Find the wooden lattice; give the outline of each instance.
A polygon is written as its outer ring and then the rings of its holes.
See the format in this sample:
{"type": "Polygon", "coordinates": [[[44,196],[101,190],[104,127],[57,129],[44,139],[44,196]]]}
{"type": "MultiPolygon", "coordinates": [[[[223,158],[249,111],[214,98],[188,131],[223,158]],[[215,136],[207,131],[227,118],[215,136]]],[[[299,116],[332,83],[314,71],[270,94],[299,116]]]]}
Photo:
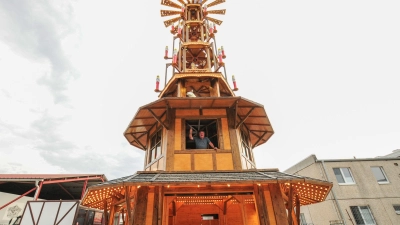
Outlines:
{"type": "Polygon", "coordinates": [[[169,16],[179,14],[182,12],[180,11],[165,10],[161,10],[160,13],[161,11],[161,17],[169,16]]]}
{"type": "Polygon", "coordinates": [[[214,6],[225,2],[225,0],[215,0],[215,1],[207,5],[208,8],[214,6]]]}
{"type": "Polygon", "coordinates": [[[164,21],[165,28],[166,27],[167,27],[171,25],[173,23],[179,20],[180,18],[181,20],[181,17],[177,17],[169,20],[164,21]]]}
{"type": "Polygon", "coordinates": [[[207,20],[208,18],[208,20],[213,22],[218,25],[221,25],[223,21],[210,17],[206,17],[207,20]]]}
{"type": "Polygon", "coordinates": [[[227,10],[224,9],[220,10],[212,10],[206,12],[209,14],[216,14],[225,15],[226,11],[227,10]]]}
{"type": "Polygon", "coordinates": [[[164,5],[170,7],[181,9],[181,6],[171,1],[167,0],[161,0],[161,5],[164,5]]]}

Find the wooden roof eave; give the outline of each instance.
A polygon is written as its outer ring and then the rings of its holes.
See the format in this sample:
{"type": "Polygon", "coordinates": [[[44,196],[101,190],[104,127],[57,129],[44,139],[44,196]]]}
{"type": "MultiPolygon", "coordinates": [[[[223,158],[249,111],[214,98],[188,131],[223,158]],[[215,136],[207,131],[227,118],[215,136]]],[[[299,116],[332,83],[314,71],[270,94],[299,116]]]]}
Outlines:
{"type": "Polygon", "coordinates": [[[235,96],[234,92],[233,91],[230,87],[229,85],[221,73],[219,72],[213,73],[215,72],[209,72],[205,73],[177,73],[169,80],[167,84],[157,97],[162,98],[172,87],[174,85],[177,83],[178,79],[183,78],[190,78],[209,77],[214,77],[219,79],[220,84],[224,86],[225,87],[224,90],[229,90],[229,94],[231,94],[231,96],[235,96]]]}

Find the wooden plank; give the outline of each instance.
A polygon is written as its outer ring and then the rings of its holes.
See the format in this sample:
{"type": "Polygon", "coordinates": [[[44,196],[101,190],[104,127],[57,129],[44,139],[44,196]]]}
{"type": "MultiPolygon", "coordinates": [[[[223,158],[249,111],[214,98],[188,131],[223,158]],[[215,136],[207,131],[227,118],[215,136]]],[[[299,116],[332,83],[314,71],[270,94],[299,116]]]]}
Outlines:
{"type": "Polygon", "coordinates": [[[203,109],[203,115],[206,116],[226,116],[226,110],[224,109],[203,109]]]}
{"type": "Polygon", "coordinates": [[[270,190],[272,203],[275,216],[276,224],[279,225],[287,225],[288,223],[288,219],[286,210],[284,202],[279,185],[280,184],[270,184],[268,185],[270,190]]]}
{"type": "MultiPolygon", "coordinates": [[[[166,138],[163,140],[167,143],[166,154],[166,167],[165,165],[166,171],[173,171],[174,169],[174,155],[175,145],[173,139],[174,141],[175,133],[175,123],[171,123],[171,127],[172,126],[170,130],[166,130],[166,138]]],[[[175,113],[173,112],[172,112],[170,113],[175,113]]]]}
{"type": "Polygon", "coordinates": [[[182,119],[175,119],[175,128],[177,128],[173,130],[175,130],[174,140],[169,140],[167,140],[171,142],[172,141],[174,142],[174,150],[181,150],[182,144],[182,139],[181,141],[182,134],[182,130],[180,129],[182,126],[182,119]]]}
{"type": "MultiPolygon", "coordinates": [[[[202,187],[201,188],[187,187],[174,187],[166,188],[164,193],[167,194],[181,194],[191,193],[195,190],[196,193],[216,193],[214,192],[223,193],[231,193],[236,192],[240,193],[247,192],[253,192],[253,187],[251,186],[245,186],[235,187],[231,186],[228,188],[224,185],[220,186],[202,187]]],[[[197,183],[192,185],[197,185],[197,183]]]]}
{"type": "Polygon", "coordinates": [[[146,224],[146,214],[148,197],[149,187],[147,186],[143,186],[137,189],[137,197],[135,203],[135,207],[133,218],[133,225],[141,225],[146,224]]]}
{"type": "Polygon", "coordinates": [[[236,130],[230,128],[229,131],[230,143],[232,151],[232,155],[234,170],[242,170],[241,160],[240,155],[240,151],[238,141],[239,141],[237,135],[236,130]]]}
{"type": "Polygon", "coordinates": [[[296,194],[296,201],[295,199],[296,203],[296,220],[297,224],[300,224],[300,211],[301,213],[300,209],[301,211],[300,202],[299,196],[300,195],[296,194]]]}
{"type": "Polygon", "coordinates": [[[293,224],[293,218],[294,218],[296,217],[292,217],[293,213],[293,188],[291,183],[290,182],[289,190],[289,194],[288,198],[287,209],[289,213],[288,214],[288,223],[291,225],[293,224]]]}
{"type": "Polygon", "coordinates": [[[103,213],[104,217],[104,222],[105,220],[104,224],[108,224],[108,219],[110,218],[106,215],[108,215],[107,210],[107,206],[108,202],[107,204],[107,199],[104,199],[103,204],[104,204],[103,208],[104,207],[103,213]]]}
{"type": "Polygon", "coordinates": [[[223,139],[224,149],[226,150],[231,149],[231,143],[230,139],[229,130],[228,122],[227,118],[221,118],[221,122],[222,130],[223,139]]]}
{"type": "Polygon", "coordinates": [[[145,224],[148,225],[153,225],[154,206],[154,188],[150,188],[148,193],[148,197],[146,209],[146,217],[145,224]]]}
{"type": "Polygon", "coordinates": [[[212,155],[212,162],[213,170],[216,171],[217,169],[217,161],[216,152],[213,152],[212,155]]]}
{"type": "Polygon", "coordinates": [[[269,225],[268,220],[268,214],[266,210],[266,203],[264,199],[263,191],[263,187],[255,184],[254,186],[253,184],[254,192],[253,196],[254,200],[256,209],[256,211],[258,215],[260,225],[269,225]]]}
{"type": "Polygon", "coordinates": [[[125,186],[125,195],[126,209],[127,213],[126,211],[126,216],[125,220],[127,221],[127,224],[132,224],[131,206],[130,201],[131,201],[130,196],[130,188],[129,186],[125,186]]]}
{"type": "Polygon", "coordinates": [[[273,205],[271,197],[271,193],[269,189],[269,185],[267,186],[263,186],[263,194],[264,196],[266,209],[267,213],[268,223],[271,224],[276,225],[276,221],[275,216],[273,205]]]}
{"type": "Polygon", "coordinates": [[[164,187],[163,186],[159,186],[158,188],[157,199],[157,220],[155,224],[153,225],[162,225],[163,217],[163,191],[164,187]]]}
{"type": "Polygon", "coordinates": [[[200,114],[199,110],[197,109],[177,109],[176,112],[176,116],[179,117],[195,116],[199,116],[200,114]]]}
{"type": "Polygon", "coordinates": [[[111,204],[109,217],[108,224],[109,225],[113,225],[114,218],[115,216],[115,212],[116,206],[115,206],[112,204],[111,204]]]}

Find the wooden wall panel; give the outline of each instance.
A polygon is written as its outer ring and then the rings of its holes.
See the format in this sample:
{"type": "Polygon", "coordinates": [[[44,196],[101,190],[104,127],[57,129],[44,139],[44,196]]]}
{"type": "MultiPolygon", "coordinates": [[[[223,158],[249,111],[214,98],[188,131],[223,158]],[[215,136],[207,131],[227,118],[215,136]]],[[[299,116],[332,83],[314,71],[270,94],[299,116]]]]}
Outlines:
{"type": "Polygon", "coordinates": [[[195,170],[213,170],[213,161],[212,154],[196,154],[198,155],[194,155],[194,162],[195,170]]]}
{"type": "Polygon", "coordinates": [[[182,128],[181,130],[182,123],[182,119],[178,119],[180,118],[176,119],[175,120],[175,131],[174,140],[167,140],[169,141],[173,141],[174,143],[175,150],[181,150],[181,145],[182,147],[181,141],[182,143],[181,136],[182,128]]]}
{"type": "Polygon", "coordinates": [[[176,117],[180,117],[193,116],[200,116],[200,112],[199,109],[177,109],[176,112],[176,117]]]}
{"type": "Polygon", "coordinates": [[[245,204],[245,210],[246,214],[247,222],[248,225],[257,225],[261,224],[259,222],[258,213],[257,213],[255,204],[245,204]]]}
{"type": "MultiPolygon", "coordinates": [[[[220,209],[215,205],[210,204],[210,205],[204,204],[206,205],[184,205],[178,208],[177,211],[177,215],[175,219],[175,224],[178,225],[198,225],[202,224],[205,225],[210,225],[208,224],[214,225],[223,224],[221,223],[217,223],[218,221],[217,220],[203,221],[202,222],[201,215],[202,214],[219,214],[219,217],[222,218],[222,214],[220,209]]],[[[237,225],[235,224],[230,224],[233,225],[237,225]]]]}
{"type": "Polygon", "coordinates": [[[191,155],[189,154],[175,154],[174,159],[174,170],[179,171],[190,171],[191,169],[191,155]]]}
{"type": "Polygon", "coordinates": [[[226,217],[226,224],[229,225],[242,225],[246,224],[244,223],[241,209],[240,204],[232,204],[228,207],[226,217]]]}
{"type": "Polygon", "coordinates": [[[234,169],[233,165],[232,154],[230,153],[217,153],[216,156],[216,162],[217,170],[232,170],[234,169]]]}
{"type": "Polygon", "coordinates": [[[230,144],[231,142],[229,132],[228,122],[227,118],[221,118],[222,132],[224,143],[224,150],[230,150],[231,148],[231,144],[230,144]]]}
{"type": "Polygon", "coordinates": [[[202,112],[204,116],[226,116],[226,109],[203,109],[203,111],[202,112]]]}

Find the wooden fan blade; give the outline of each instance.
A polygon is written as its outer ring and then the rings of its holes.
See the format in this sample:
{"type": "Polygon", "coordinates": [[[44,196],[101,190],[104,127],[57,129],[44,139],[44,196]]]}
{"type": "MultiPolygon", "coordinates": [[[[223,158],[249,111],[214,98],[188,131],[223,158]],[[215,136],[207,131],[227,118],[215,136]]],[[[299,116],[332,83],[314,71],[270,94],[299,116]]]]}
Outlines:
{"type": "Polygon", "coordinates": [[[181,6],[180,6],[174,2],[167,0],[161,0],[161,4],[166,6],[176,8],[181,9],[181,6]]]}
{"type": "Polygon", "coordinates": [[[182,12],[180,11],[165,10],[160,10],[161,14],[161,17],[169,16],[179,14],[182,12]]]}
{"type": "Polygon", "coordinates": [[[179,0],[177,1],[184,5],[186,4],[183,0],[179,0]]]}
{"type": "Polygon", "coordinates": [[[177,17],[169,20],[164,21],[165,28],[166,27],[167,27],[171,25],[173,23],[181,19],[181,17],[177,17]]]}
{"type": "Polygon", "coordinates": [[[223,10],[212,10],[206,12],[209,14],[216,14],[225,15],[226,11],[226,9],[221,9],[223,10]]]}
{"type": "Polygon", "coordinates": [[[225,2],[225,0],[215,0],[215,1],[207,5],[208,8],[214,6],[225,2]]]}
{"type": "Polygon", "coordinates": [[[213,18],[209,17],[206,17],[207,19],[213,22],[218,25],[221,25],[223,21],[213,18]]]}

